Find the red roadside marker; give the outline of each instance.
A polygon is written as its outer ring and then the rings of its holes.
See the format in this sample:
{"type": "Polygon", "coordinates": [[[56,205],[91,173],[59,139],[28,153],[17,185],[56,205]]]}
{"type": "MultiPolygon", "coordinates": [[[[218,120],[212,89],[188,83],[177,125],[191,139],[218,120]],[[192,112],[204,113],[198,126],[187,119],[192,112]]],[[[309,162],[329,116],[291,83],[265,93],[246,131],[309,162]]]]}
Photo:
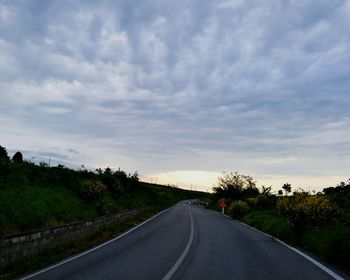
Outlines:
{"type": "Polygon", "coordinates": [[[227,208],[228,207],[224,200],[222,200],[219,205],[220,208],[222,208],[222,214],[226,213],[225,212],[225,208],[227,208]]]}
{"type": "Polygon", "coordinates": [[[228,207],[226,203],[224,202],[226,201],[221,201],[219,205],[219,207],[223,208],[227,208],[228,207]]]}

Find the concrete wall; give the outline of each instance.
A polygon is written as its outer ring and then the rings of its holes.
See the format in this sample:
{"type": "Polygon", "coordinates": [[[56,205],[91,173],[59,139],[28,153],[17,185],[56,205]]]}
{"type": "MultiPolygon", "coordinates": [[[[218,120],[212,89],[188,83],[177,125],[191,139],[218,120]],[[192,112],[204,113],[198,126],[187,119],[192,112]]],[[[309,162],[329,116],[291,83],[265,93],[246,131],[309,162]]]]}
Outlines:
{"type": "Polygon", "coordinates": [[[15,234],[6,236],[0,240],[0,267],[5,267],[20,258],[33,256],[45,250],[53,248],[63,243],[75,241],[99,231],[105,227],[111,225],[115,225],[132,218],[139,214],[142,210],[136,209],[114,215],[95,218],[95,219],[72,223],[54,227],[34,231],[15,234]]]}

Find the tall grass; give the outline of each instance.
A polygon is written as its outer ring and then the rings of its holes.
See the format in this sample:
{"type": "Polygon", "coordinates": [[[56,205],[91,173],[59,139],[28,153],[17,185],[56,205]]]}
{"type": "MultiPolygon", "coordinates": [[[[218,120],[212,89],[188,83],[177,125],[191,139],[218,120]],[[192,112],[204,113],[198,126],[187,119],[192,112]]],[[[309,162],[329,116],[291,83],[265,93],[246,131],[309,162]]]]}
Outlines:
{"type": "Polygon", "coordinates": [[[64,188],[56,187],[50,188],[39,186],[25,186],[16,188],[7,188],[0,190],[0,203],[1,207],[0,218],[0,225],[3,233],[10,233],[16,231],[28,230],[51,225],[55,225],[76,220],[90,218],[96,215],[96,209],[81,199],[71,191],[64,188]]]}
{"type": "Polygon", "coordinates": [[[311,252],[330,263],[334,264],[345,270],[349,270],[350,256],[350,227],[346,224],[338,222],[331,225],[324,225],[320,226],[306,225],[301,229],[296,230],[289,221],[276,210],[255,210],[243,216],[241,220],[246,223],[282,240],[297,246],[299,246],[311,252]]]}
{"type": "Polygon", "coordinates": [[[148,206],[163,208],[184,199],[195,198],[203,195],[203,193],[184,190],[139,182],[135,174],[131,176],[120,170],[114,172],[110,169],[97,172],[85,171],[75,171],[62,166],[50,168],[46,166],[38,166],[28,162],[18,163],[0,160],[0,235],[9,234],[20,231],[26,231],[48,226],[54,226],[59,224],[92,218],[101,215],[107,215],[133,208],[140,208],[148,206]]]}
{"type": "Polygon", "coordinates": [[[245,215],[241,220],[246,223],[278,238],[288,241],[293,241],[293,226],[289,223],[288,219],[280,215],[277,210],[273,209],[273,210],[254,210],[245,215]]]}

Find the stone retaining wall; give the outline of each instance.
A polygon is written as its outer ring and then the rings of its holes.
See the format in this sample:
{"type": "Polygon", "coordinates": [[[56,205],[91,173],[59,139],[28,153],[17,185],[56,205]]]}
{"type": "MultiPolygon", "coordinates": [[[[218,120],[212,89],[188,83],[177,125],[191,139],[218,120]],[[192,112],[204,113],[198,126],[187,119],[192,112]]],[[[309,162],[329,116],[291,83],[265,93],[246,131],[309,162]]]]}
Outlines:
{"type": "Polygon", "coordinates": [[[136,216],[138,214],[144,210],[136,209],[113,215],[100,217],[90,220],[66,224],[61,226],[52,227],[39,230],[36,231],[24,232],[6,236],[0,239],[0,268],[6,267],[18,259],[35,255],[45,250],[54,248],[63,243],[75,241],[88,236],[99,231],[107,226],[121,223],[136,216]]]}

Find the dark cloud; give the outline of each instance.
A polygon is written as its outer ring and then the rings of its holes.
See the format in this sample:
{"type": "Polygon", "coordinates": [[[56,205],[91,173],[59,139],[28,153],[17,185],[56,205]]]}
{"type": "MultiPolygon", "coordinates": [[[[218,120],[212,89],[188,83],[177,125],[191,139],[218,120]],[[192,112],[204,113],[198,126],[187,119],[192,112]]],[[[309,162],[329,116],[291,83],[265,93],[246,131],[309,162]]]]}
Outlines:
{"type": "Polygon", "coordinates": [[[272,174],[277,162],[280,167],[276,172],[295,175],[313,164],[320,175],[327,169],[319,162],[337,156],[342,163],[326,167],[335,172],[345,173],[350,151],[347,140],[350,132],[349,94],[350,86],[350,39],[349,26],[350,6],[348,1],[282,1],[161,1],[144,1],[3,1],[0,5],[0,94],[1,139],[7,139],[9,147],[35,149],[44,144],[46,149],[57,146],[74,162],[86,161],[91,165],[114,164],[150,172],[171,171],[185,168],[219,171],[236,167],[240,162],[247,169],[260,174],[272,174]],[[71,151],[76,150],[82,151],[86,156],[71,151]],[[265,160],[273,163],[260,165],[265,160]],[[284,158],[295,159],[284,162],[284,158]]]}

